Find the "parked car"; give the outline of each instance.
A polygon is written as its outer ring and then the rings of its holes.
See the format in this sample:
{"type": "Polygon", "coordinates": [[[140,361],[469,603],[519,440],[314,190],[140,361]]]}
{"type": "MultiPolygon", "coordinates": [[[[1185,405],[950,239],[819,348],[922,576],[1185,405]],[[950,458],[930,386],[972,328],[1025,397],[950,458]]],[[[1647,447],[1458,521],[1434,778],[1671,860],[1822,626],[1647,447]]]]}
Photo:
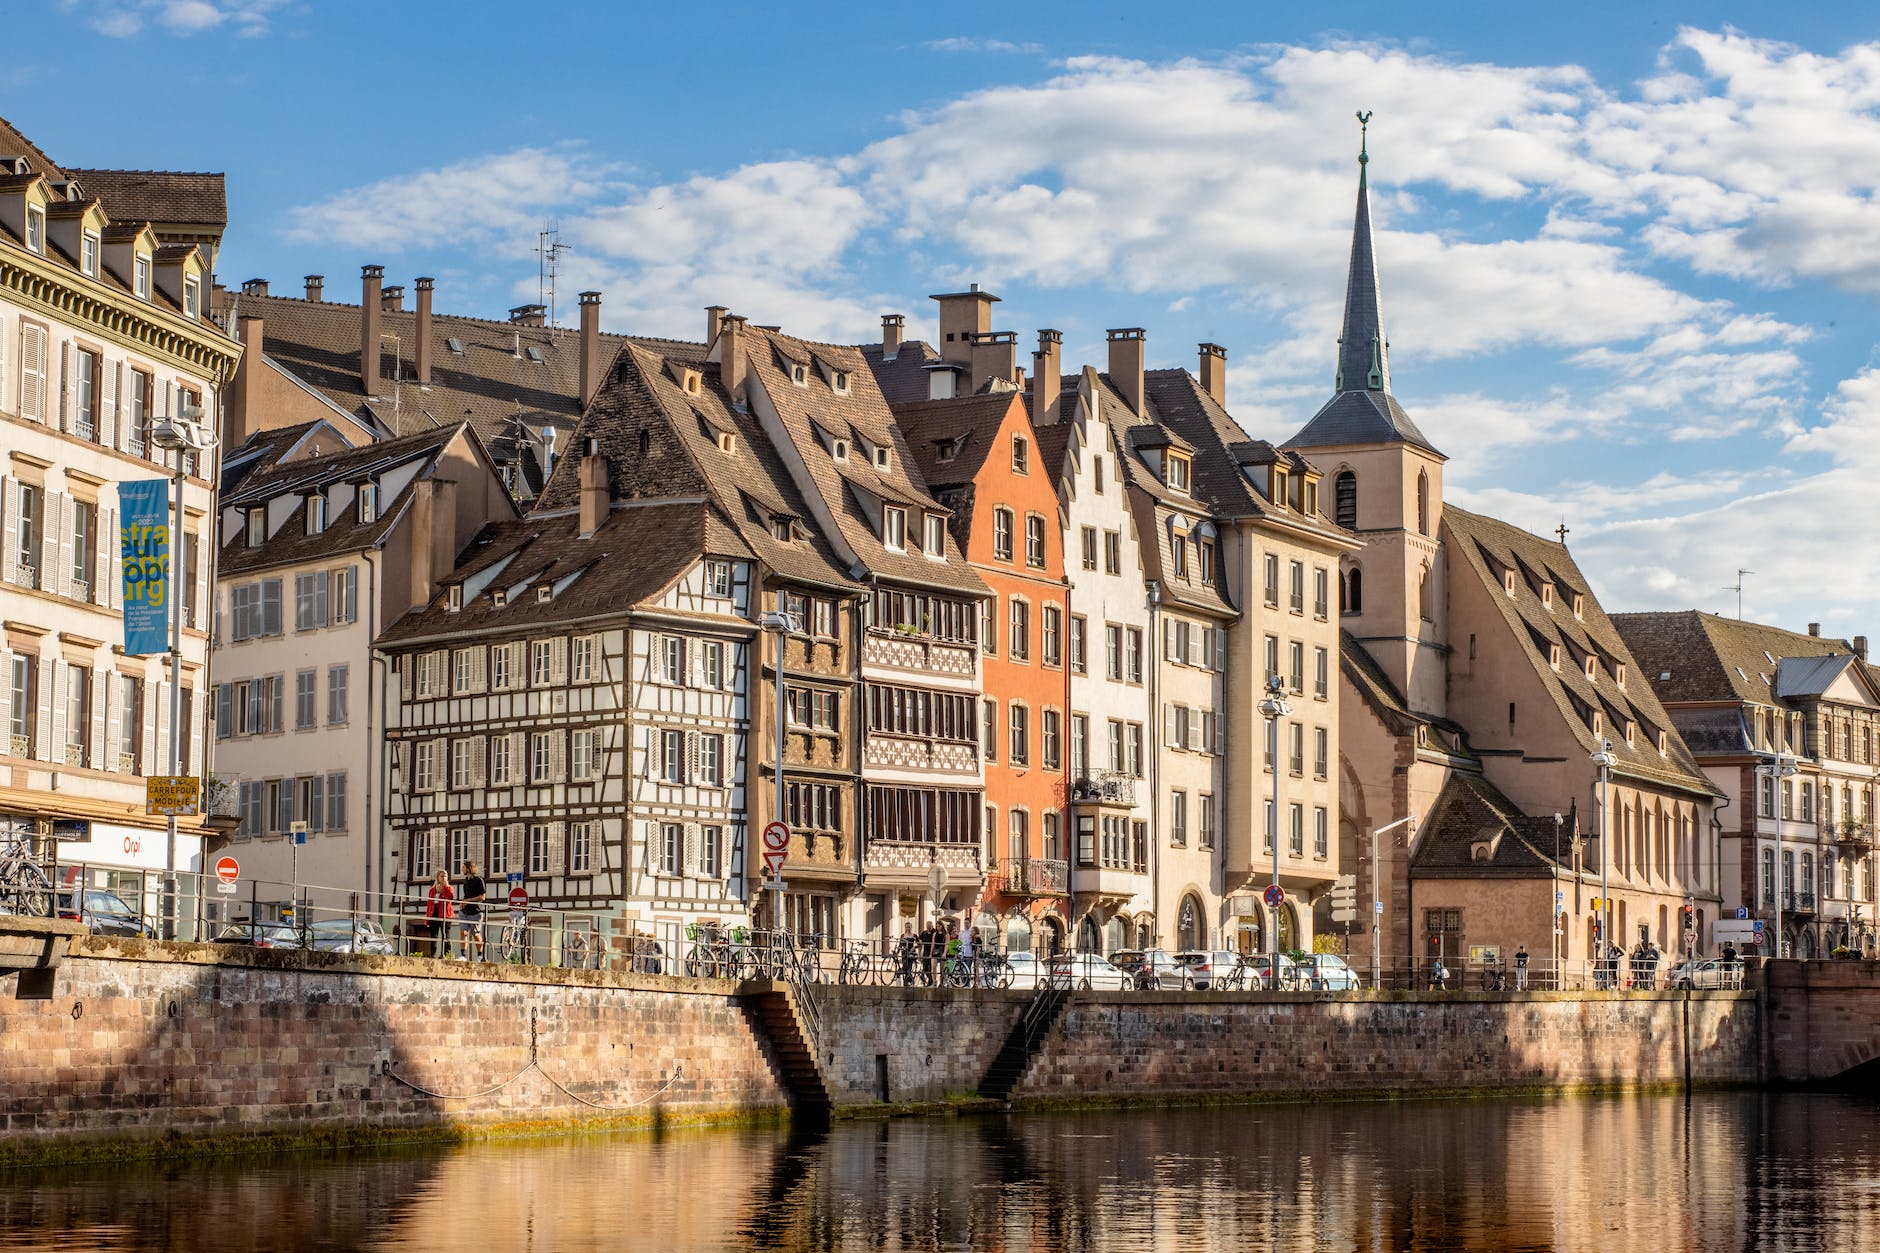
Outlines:
{"type": "Polygon", "coordinates": [[[1137,954],[1133,962],[1126,964],[1120,960],[1123,954],[1112,954],[1112,963],[1131,975],[1138,990],[1191,990],[1196,986],[1193,972],[1165,950],[1153,949],[1137,954]]]}
{"type": "MultiPolygon", "coordinates": [[[[1206,990],[1228,990],[1235,987],[1234,976],[1240,962],[1237,953],[1225,950],[1188,950],[1174,954],[1174,961],[1189,972],[1193,987],[1206,990]]],[[[1239,986],[1244,990],[1257,986],[1249,975],[1239,986]]]]}
{"type": "Polygon", "coordinates": [[[1045,967],[1036,954],[1026,951],[1009,951],[1004,955],[1012,973],[1012,979],[1008,987],[1023,989],[1035,989],[1040,986],[1044,976],[1045,967]]]}
{"type": "Polygon", "coordinates": [[[1071,953],[1055,955],[1049,962],[1050,979],[1054,984],[1081,989],[1117,991],[1133,989],[1133,979],[1100,955],[1092,953],[1071,953]]]}
{"type": "Polygon", "coordinates": [[[1340,991],[1357,991],[1363,984],[1342,956],[1321,953],[1313,955],[1300,965],[1299,973],[1309,987],[1315,990],[1340,991]]]}
{"type": "Polygon", "coordinates": [[[273,922],[257,922],[239,920],[229,924],[213,937],[213,943],[266,948],[305,948],[300,934],[292,924],[273,922]]]}
{"type": "Polygon", "coordinates": [[[318,951],[383,955],[393,955],[396,950],[393,942],[376,921],[370,919],[330,918],[315,922],[307,929],[310,947],[318,951]]]}
{"type": "Polygon", "coordinates": [[[1674,965],[1667,976],[1669,986],[1677,990],[1700,989],[1739,989],[1742,985],[1744,967],[1741,960],[1733,962],[1720,958],[1706,959],[1685,959],[1674,965]]]}
{"type": "Polygon", "coordinates": [[[134,909],[115,894],[105,889],[87,888],[78,891],[76,898],[74,890],[63,890],[58,893],[59,917],[80,921],[96,934],[155,939],[157,933],[134,909]]]}

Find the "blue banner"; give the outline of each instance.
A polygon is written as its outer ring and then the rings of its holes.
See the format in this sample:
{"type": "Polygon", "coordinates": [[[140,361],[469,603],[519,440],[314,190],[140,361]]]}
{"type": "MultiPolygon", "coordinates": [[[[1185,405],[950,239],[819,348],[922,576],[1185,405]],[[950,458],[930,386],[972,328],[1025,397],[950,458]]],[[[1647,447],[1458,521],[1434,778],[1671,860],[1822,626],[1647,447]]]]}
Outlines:
{"type": "Polygon", "coordinates": [[[131,656],[166,652],[169,638],[170,512],[169,506],[170,484],[167,479],[127,482],[119,484],[123,597],[124,651],[131,656]]]}

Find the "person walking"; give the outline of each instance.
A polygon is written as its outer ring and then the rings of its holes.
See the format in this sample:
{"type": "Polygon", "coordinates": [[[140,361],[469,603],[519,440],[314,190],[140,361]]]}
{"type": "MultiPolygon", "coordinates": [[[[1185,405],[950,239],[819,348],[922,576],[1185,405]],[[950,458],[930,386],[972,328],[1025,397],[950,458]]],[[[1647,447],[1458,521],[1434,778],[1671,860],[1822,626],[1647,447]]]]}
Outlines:
{"type": "Polygon", "coordinates": [[[1518,947],[1515,957],[1516,991],[1523,991],[1527,990],[1527,984],[1529,961],[1529,953],[1524,943],[1518,947]]]}
{"type": "Polygon", "coordinates": [[[426,956],[444,956],[449,942],[448,928],[454,913],[454,893],[446,870],[441,868],[436,871],[432,884],[427,893],[425,910],[426,956]]]}
{"type": "Polygon", "coordinates": [[[483,961],[485,957],[483,926],[483,908],[488,889],[475,861],[467,861],[464,866],[464,877],[460,889],[461,910],[459,915],[458,938],[459,955],[465,960],[483,961]]]}

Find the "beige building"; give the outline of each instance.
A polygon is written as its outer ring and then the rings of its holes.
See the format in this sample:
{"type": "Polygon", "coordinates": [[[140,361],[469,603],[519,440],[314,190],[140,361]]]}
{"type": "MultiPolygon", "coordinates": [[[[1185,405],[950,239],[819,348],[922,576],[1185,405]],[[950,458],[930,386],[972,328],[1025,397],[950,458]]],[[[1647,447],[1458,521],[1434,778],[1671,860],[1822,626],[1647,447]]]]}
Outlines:
{"type": "MultiPolygon", "coordinates": [[[[185,455],[181,673],[172,673],[167,655],[127,656],[123,648],[118,484],[173,476],[173,460],[150,439],[154,424],[196,406],[211,431],[221,420],[221,386],[235,366],[241,349],[204,316],[209,272],[225,216],[220,175],[138,174],[63,168],[6,123],[0,121],[0,422],[6,427],[6,458],[0,465],[0,552],[1,686],[0,832],[32,840],[44,856],[92,866],[91,885],[108,887],[148,913],[168,853],[164,819],[146,816],[144,775],[170,771],[170,695],[181,685],[181,773],[205,774],[208,596],[216,465],[185,455]]],[[[181,824],[176,865],[197,868],[206,826],[190,818],[181,824]]]]}

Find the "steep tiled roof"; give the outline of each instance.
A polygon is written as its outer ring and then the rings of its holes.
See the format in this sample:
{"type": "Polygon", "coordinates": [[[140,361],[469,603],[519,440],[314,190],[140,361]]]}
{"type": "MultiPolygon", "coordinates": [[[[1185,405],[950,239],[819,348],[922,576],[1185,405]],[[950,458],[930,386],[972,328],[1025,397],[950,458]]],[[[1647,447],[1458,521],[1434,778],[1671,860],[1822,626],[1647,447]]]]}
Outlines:
{"type": "Polygon", "coordinates": [[[1577,810],[1563,814],[1557,829],[1552,815],[1529,817],[1479,773],[1458,770],[1450,773],[1417,840],[1411,863],[1412,874],[1422,877],[1529,877],[1571,867],[1573,842],[1578,830],[1577,810]]]}
{"type": "Polygon", "coordinates": [[[392,646],[465,635],[602,619],[622,615],[661,593],[704,555],[748,559],[752,554],[712,504],[697,500],[613,508],[593,536],[580,538],[578,515],[532,516],[484,527],[426,608],[406,614],[383,633],[381,643],[392,646]],[[499,563],[505,563],[477,595],[464,598],[460,611],[447,609],[447,586],[480,576],[499,563]],[[559,587],[548,601],[540,600],[537,588],[559,587]],[[498,606],[493,592],[504,591],[505,603],[498,606]]]}
{"type": "Polygon", "coordinates": [[[101,197],[114,218],[142,220],[169,225],[225,227],[228,220],[224,174],[218,173],[128,170],[70,169],[67,173],[79,182],[88,196],[101,197]]]}
{"type": "Polygon", "coordinates": [[[1442,515],[1453,578],[1475,577],[1506,620],[1510,634],[1555,702],[1561,716],[1589,753],[1600,747],[1589,722],[1594,711],[1603,713],[1621,770],[1651,780],[1715,792],[1678,734],[1670,734],[1665,755],[1658,752],[1656,732],[1673,730],[1672,720],[1639,669],[1617,628],[1607,616],[1565,546],[1499,521],[1446,504],[1442,515]],[[1637,722],[1643,732],[1633,745],[1626,744],[1621,720],[1637,722]],[[1587,679],[1584,666],[1588,653],[1598,656],[1597,680],[1587,679]],[[1629,679],[1624,689],[1616,683],[1616,666],[1626,665],[1629,679]],[[1562,649],[1561,666],[1553,667],[1548,650],[1557,643],[1562,649]],[[1583,595],[1581,617],[1572,614],[1572,594],[1583,595]],[[1542,587],[1553,587],[1551,609],[1543,603],[1542,587]],[[1515,594],[1505,592],[1505,577],[1513,571],[1515,594]]]}
{"type": "Polygon", "coordinates": [[[1736,701],[1772,705],[1781,703],[1777,686],[1779,662],[1785,658],[1853,657],[1852,646],[1845,641],[1804,634],[1694,610],[1614,615],[1613,620],[1661,701],[1671,704],[1712,701],[1736,701]]]}

